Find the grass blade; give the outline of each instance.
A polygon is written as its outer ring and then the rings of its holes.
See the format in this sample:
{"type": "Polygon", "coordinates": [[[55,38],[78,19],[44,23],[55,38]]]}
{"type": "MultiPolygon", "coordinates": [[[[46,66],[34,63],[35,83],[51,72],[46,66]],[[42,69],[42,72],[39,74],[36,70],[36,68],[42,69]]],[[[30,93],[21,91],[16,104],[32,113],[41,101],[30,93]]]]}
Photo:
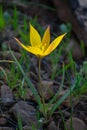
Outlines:
{"type": "Polygon", "coordinates": [[[50,117],[52,115],[54,111],[59,107],[57,106],[60,106],[63,102],[70,94],[70,92],[71,92],[73,92],[74,89],[79,81],[77,81],[77,78],[71,88],[71,89],[71,91],[70,90],[70,89],[68,90],[67,90],[66,94],[61,97],[55,104],[54,106],[53,104],[52,110],[51,108],[49,115],[50,113],[50,117]]]}
{"type": "Polygon", "coordinates": [[[55,102],[57,98],[63,87],[64,80],[65,74],[65,68],[63,64],[63,70],[62,81],[59,89],[55,96],[53,97],[49,103],[49,107],[53,102],[55,102]]]}
{"type": "Polygon", "coordinates": [[[33,93],[36,100],[39,106],[41,107],[41,103],[40,96],[39,96],[37,91],[35,87],[34,87],[32,83],[26,75],[22,67],[14,55],[10,48],[9,47],[10,51],[10,52],[14,60],[18,66],[22,74],[30,88],[33,93]]]}
{"type": "Polygon", "coordinates": [[[6,81],[8,79],[7,75],[4,69],[0,66],[0,70],[2,71],[6,78],[6,81]]]}

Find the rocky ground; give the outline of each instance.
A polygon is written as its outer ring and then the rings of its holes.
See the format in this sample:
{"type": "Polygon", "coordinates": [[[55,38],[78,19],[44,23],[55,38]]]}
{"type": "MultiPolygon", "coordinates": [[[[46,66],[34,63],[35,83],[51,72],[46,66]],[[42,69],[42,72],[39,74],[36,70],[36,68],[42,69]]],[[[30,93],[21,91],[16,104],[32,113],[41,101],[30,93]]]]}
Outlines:
{"type": "MultiPolygon", "coordinates": [[[[59,67],[61,67],[61,63],[69,64],[69,60],[67,56],[67,54],[71,49],[73,59],[76,63],[78,70],[83,63],[83,62],[87,60],[87,51],[86,53],[87,45],[87,38],[86,34],[87,34],[86,30],[84,30],[84,28],[80,26],[67,0],[62,1],[60,0],[53,0],[49,1],[49,0],[45,1],[39,0],[31,0],[29,5],[29,1],[14,0],[10,1],[0,1],[0,4],[3,5],[4,9],[4,15],[6,15],[7,19],[13,18],[13,8],[15,4],[16,6],[18,11],[19,17],[18,28],[22,28],[23,24],[23,18],[24,16],[27,20],[28,23],[30,18],[35,19],[35,16],[37,16],[38,22],[43,28],[43,29],[50,25],[52,34],[53,36],[53,33],[60,34],[64,29],[64,27],[66,31],[65,24],[69,26],[69,30],[71,34],[71,35],[68,40],[68,44],[67,48],[64,48],[64,53],[60,58],[59,63],[59,67]],[[83,44],[84,51],[82,51],[81,44],[81,40],[84,45],[83,44]]],[[[32,123],[36,130],[64,130],[64,124],[60,114],[59,110],[56,111],[48,123],[44,125],[42,121],[40,124],[38,129],[38,127],[37,104],[33,95],[29,87],[28,88],[26,83],[25,83],[23,88],[26,93],[25,95],[20,91],[19,91],[18,87],[21,79],[17,79],[16,83],[17,87],[14,84],[11,84],[14,79],[16,79],[17,78],[13,75],[10,76],[11,69],[10,71],[9,63],[4,62],[0,63],[0,117],[0,130],[33,130],[32,123]],[[1,70],[5,71],[7,75],[7,78],[6,75],[2,77],[2,72],[1,70]],[[6,82],[8,77],[10,78],[10,83],[6,82]]],[[[21,38],[18,29],[15,32],[14,29],[11,25],[7,25],[4,29],[0,31],[0,60],[13,60],[9,50],[9,44],[15,55],[18,60],[22,57],[21,54],[21,49],[14,39],[12,38],[17,37],[21,38]]],[[[80,96],[80,98],[77,98],[73,97],[73,103],[72,101],[73,108],[72,121],[74,130],[87,130],[87,90],[85,93],[80,96]]],[[[59,88],[62,77],[56,77],[52,81],[50,76],[52,72],[51,63],[49,57],[46,57],[42,62],[42,70],[41,72],[43,80],[42,82],[43,84],[43,89],[46,102],[48,102],[51,98],[56,93],[59,88]],[[50,91],[51,94],[49,94],[49,89],[50,91]],[[47,85],[48,87],[45,86],[47,85]]],[[[38,70],[37,65],[38,65],[36,57],[35,57],[31,55],[30,56],[26,58],[30,58],[30,62],[29,67],[30,67],[30,71],[29,75],[32,82],[37,88],[38,84],[38,76],[37,78],[38,70]]],[[[70,99],[68,96],[67,100],[64,101],[61,106],[61,110],[63,114],[65,121],[64,120],[67,130],[71,130],[70,123],[71,110],[70,103],[70,99]]],[[[67,77],[66,78],[64,84],[64,88],[59,95],[58,99],[59,98],[66,92],[65,90],[69,87],[69,83],[67,77]]],[[[70,75],[72,79],[74,76],[73,74],[69,72],[69,76],[70,75]]],[[[39,120],[43,120],[43,119],[42,115],[39,120]]],[[[25,66],[26,69],[25,63],[22,64],[25,66]]]]}

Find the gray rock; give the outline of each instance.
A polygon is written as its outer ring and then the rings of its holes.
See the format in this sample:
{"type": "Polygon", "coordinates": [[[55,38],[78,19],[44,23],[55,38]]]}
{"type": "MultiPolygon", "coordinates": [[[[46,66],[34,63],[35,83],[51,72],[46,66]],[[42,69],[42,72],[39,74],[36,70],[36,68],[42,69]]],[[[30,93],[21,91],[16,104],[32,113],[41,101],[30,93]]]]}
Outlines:
{"type": "MultiPolygon", "coordinates": [[[[0,57],[1,55],[2,59],[10,60],[13,61],[13,59],[10,53],[10,51],[6,50],[4,54],[2,50],[2,52],[0,52],[0,57]]],[[[14,52],[15,57],[19,60],[21,58],[21,54],[18,52],[14,52]]]]}
{"type": "Polygon", "coordinates": [[[13,103],[14,102],[12,92],[10,88],[11,87],[9,87],[6,85],[2,85],[0,89],[1,89],[1,103],[4,105],[9,105],[13,103]]]}
{"type": "Polygon", "coordinates": [[[0,127],[0,130],[15,130],[13,128],[9,127],[0,127]]]}
{"type": "Polygon", "coordinates": [[[54,121],[50,122],[50,124],[48,126],[48,130],[57,130],[57,127],[54,121]]]}
{"type": "Polygon", "coordinates": [[[24,125],[30,126],[30,128],[33,124],[36,128],[37,126],[37,122],[35,109],[30,105],[29,106],[26,102],[22,101],[20,101],[14,105],[11,109],[10,112],[14,115],[17,120],[18,120],[19,116],[20,117],[23,124],[24,125]]]}
{"type": "Polygon", "coordinates": [[[24,126],[23,129],[24,130],[32,130],[32,128],[28,126],[24,126]]]}
{"type": "Polygon", "coordinates": [[[72,55],[75,60],[80,60],[84,55],[84,54],[80,46],[76,40],[75,39],[71,39],[66,49],[68,53],[70,50],[72,54],[72,55]]]}
{"type": "MultiPolygon", "coordinates": [[[[73,130],[87,130],[87,127],[85,123],[81,120],[75,117],[72,117],[73,130]]],[[[71,130],[71,119],[67,120],[66,124],[67,130],[71,130]]]]}
{"type": "Polygon", "coordinates": [[[9,47],[10,46],[12,50],[17,51],[19,51],[19,47],[20,48],[18,44],[16,44],[16,40],[12,38],[13,39],[10,39],[6,41],[2,44],[2,49],[5,49],[3,48],[8,49],[9,47]]]}
{"type": "Polygon", "coordinates": [[[55,95],[53,88],[54,88],[53,83],[52,81],[42,80],[42,86],[44,87],[42,87],[44,95],[45,100],[49,100],[53,95],[55,95]]]}
{"type": "Polygon", "coordinates": [[[2,117],[0,117],[0,126],[3,125],[5,126],[7,123],[7,122],[6,118],[2,117]]]}

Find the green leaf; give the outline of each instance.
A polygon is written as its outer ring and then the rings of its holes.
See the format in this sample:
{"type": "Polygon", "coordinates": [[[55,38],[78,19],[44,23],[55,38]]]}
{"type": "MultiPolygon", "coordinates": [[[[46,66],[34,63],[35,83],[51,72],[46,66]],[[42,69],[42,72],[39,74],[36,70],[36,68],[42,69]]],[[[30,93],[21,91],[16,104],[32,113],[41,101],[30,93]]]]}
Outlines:
{"type": "Polygon", "coordinates": [[[51,116],[58,107],[59,106],[63,103],[65,99],[69,96],[71,92],[73,92],[74,89],[79,82],[77,79],[77,77],[74,83],[70,89],[66,91],[68,92],[64,93],[66,94],[62,96],[55,104],[55,106],[54,104],[50,111],[49,115],[51,116]]]}
{"type": "Polygon", "coordinates": [[[63,70],[62,81],[59,89],[55,96],[50,100],[49,105],[50,107],[52,103],[56,101],[57,98],[63,87],[64,80],[65,74],[65,68],[63,64],[63,70]]]}
{"type": "Polygon", "coordinates": [[[18,66],[21,72],[27,83],[33,93],[36,100],[39,106],[40,108],[42,103],[41,102],[40,96],[39,96],[37,91],[35,87],[34,87],[32,83],[27,76],[24,71],[22,67],[14,55],[10,48],[9,47],[10,51],[10,52],[14,60],[18,66]]]}
{"type": "Polygon", "coordinates": [[[1,5],[0,7],[0,30],[3,30],[5,27],[5,20],[3,14],[3,9],[1,5]]]}

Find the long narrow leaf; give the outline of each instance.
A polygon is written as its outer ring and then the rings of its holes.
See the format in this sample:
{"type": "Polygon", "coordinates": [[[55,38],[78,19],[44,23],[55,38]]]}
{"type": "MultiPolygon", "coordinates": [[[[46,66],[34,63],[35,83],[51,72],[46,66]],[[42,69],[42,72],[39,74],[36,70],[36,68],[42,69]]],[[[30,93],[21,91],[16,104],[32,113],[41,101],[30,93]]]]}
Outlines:
{"type": "Polygon", "coordinates": [[[53,113],[58,107],[59,106],[63,103],[63,101],[71,94],[69,93],[72,92],[73,92],[74,88],[75,88],[77,83],[77,78],[71,88],[71,90],[71,91],[70,92],[70,89],[68,90],[67,90],[66,94],[61,97],[55,104],[55,106],[54,104],[49,114],[51,116],[53,113]]]}
{"type": "Polygon", "coordinates": [[[14,61],[8,60],[0,60],[1,63],[5,63],[3,62],[10,63],[16,63],[14,61]]]}
{"type": "Polygon", "coordinates": [[[48,106],[49,106],[54,102],[55,102],[63,87],[64,80],[65,74],[65,68],[63,64],[63,70],[62,81],[59,89],[55,96],[51,99],[48,106]]]}
{"type": "Polygon", "coordinates": [[[0,66],[0,70],[2,71],[6,78],[6,81],[8,79],[7,75],[4,69],[0,66]]]}
{"type": "Polygon", "coordinates": [[[10,48],[10,52],[14,60],[18,66],[21,72],[29,86],[34,95],[35,98],[39,106],[41,107],[41,103],[40,96],[39,96],[37,91],[30,80],[29,79],[26,75],[22,67],[16,58],[10,48]]]}

